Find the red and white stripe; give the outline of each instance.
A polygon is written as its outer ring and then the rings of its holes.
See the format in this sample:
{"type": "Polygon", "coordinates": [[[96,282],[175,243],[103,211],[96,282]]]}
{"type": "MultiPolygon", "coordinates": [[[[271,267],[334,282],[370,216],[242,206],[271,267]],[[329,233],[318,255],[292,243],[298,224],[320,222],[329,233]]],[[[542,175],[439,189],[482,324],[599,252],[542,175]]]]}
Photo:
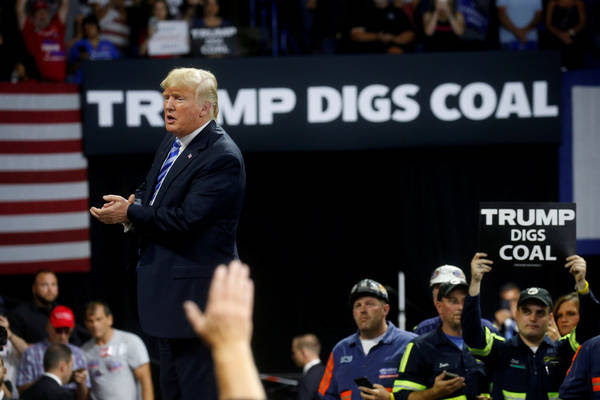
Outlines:
{"type": "Polygon", "coordinates": [[[87,163],[82,152],[82,130],[78,89],[76,85],[28,84],[0,84],[0,274],[26,274],[44,268],[60,272],[89,270],[90,264],[87,163]]]}

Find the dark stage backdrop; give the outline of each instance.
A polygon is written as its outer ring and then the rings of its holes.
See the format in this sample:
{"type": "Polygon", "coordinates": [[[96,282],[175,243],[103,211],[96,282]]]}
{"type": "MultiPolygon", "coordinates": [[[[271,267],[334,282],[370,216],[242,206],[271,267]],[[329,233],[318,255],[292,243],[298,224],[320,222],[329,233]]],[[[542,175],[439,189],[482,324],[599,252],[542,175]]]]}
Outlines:
{"type": "MultiPolygon", "coordinates": [[[[314,332],[322,339],[324,359],[336,341],[354,331],[347,293],[355,282],[366,276],[395,287],[397,270],[404,270],[407,277],[408,325],[412,326],[424,318],[434,315],[428,284],[429,275],[438,264],[449,263],[462,266],[468,274],[468,262],[477,247],[478,201],[557,201],[557,150],[555,145],[495,145],[486,147],[420,148],[373,151],[273,153],[246,153],[247,195],[239,232],[240,256],[251,265],[256,285],[254,348],[260,372],[296,371],[290,359],[290,338],[299,333],[314,332]]],[[[83,302],[93,298],[106,299],[114,310],[116,326],[136,331],[135,276],[135,246],[117,226],[104,226],[92,221],[92,271],[88,274],[60,274],[61,301],[74,307],[81,322],[83,302]]],[[[128,195],[142,179],[151,162],[150,155],[98,157],[89,158],[90,203],[100,205],[102,193],[128,195]]],[[[565,271],[524,275],[513,271],[494,271],[484,282],[484,314],[491,315],[497,305],[497,288],[509,279],[522,284],[547,285],[557,295],[572,289],[572,280],[565,271]]],[[[30,298],[31,276],[8,276],[1,279],[0,292],[7,300],[30,298]]],[[[600,282],[599,274],[591,272],[591,282],[600,282]]],[[[590,265],[600,263],[597,257],[588,259],[590,265]]],[[[396,321],[395,308],[390,318],[396,321]]]]}

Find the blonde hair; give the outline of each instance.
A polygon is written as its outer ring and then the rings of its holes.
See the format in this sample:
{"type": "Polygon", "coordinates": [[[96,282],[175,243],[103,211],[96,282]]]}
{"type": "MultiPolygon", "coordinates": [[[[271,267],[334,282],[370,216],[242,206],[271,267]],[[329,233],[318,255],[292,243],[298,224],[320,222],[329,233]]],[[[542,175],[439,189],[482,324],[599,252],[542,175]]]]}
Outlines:
{"type": "Polygon", "coordinates": [[[218,115],[218,104],[217,81],[214,75],[210,72],[205,70],[193,68],[176,68],[171,70],[165,79],[161,82],[160,86],[164,89],[177,86],[180,87],[188,87],[194,89],[197,102],[208,101],[211,105],[211,119],[216,119],[218,115]]]}

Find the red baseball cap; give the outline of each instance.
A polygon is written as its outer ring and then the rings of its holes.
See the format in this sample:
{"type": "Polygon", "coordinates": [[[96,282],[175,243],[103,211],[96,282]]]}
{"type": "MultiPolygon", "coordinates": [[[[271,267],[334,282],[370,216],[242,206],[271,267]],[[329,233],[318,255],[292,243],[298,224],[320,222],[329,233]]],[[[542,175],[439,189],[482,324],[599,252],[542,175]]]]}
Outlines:
{"type": "Polygon", "coordinates": [[[65,327],[74,328],[75,324],[74,314],[71,309],[65,306],[60,305],[55,307],[52,311],[50,315],[50,323],[54,328],[58,328],[65,327]]]}

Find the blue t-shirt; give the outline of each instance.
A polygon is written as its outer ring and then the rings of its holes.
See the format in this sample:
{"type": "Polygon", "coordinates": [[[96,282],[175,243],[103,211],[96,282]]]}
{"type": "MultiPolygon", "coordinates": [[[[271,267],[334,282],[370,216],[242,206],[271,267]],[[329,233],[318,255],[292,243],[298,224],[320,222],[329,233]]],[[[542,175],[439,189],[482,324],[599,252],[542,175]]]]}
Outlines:
{"type": "Polygon", "coordinates": [[[445,334],[447,338],[459,348],[459,349],[463,350],[464,346],[464,341],[462,337],[460,336],[454,336],[447,334],[445,334]]]}
{"type": "MultiPolygon", "coordinates": [[[[110,42],[106,40],[100,40],[97,47],[95,48],[88,39],[79,39],[72,47],[69,53],[68,62],[72,64],[79,61],[80,55],[83,51],[87,52],[89,56],[88,59],[92,61],[97,60],[112,60],[117,59],[120,57],[118,49],[110,42]]],[[[79,84],[82,80],[80,68],[74,74],[72,81],[79,84]]]]}

